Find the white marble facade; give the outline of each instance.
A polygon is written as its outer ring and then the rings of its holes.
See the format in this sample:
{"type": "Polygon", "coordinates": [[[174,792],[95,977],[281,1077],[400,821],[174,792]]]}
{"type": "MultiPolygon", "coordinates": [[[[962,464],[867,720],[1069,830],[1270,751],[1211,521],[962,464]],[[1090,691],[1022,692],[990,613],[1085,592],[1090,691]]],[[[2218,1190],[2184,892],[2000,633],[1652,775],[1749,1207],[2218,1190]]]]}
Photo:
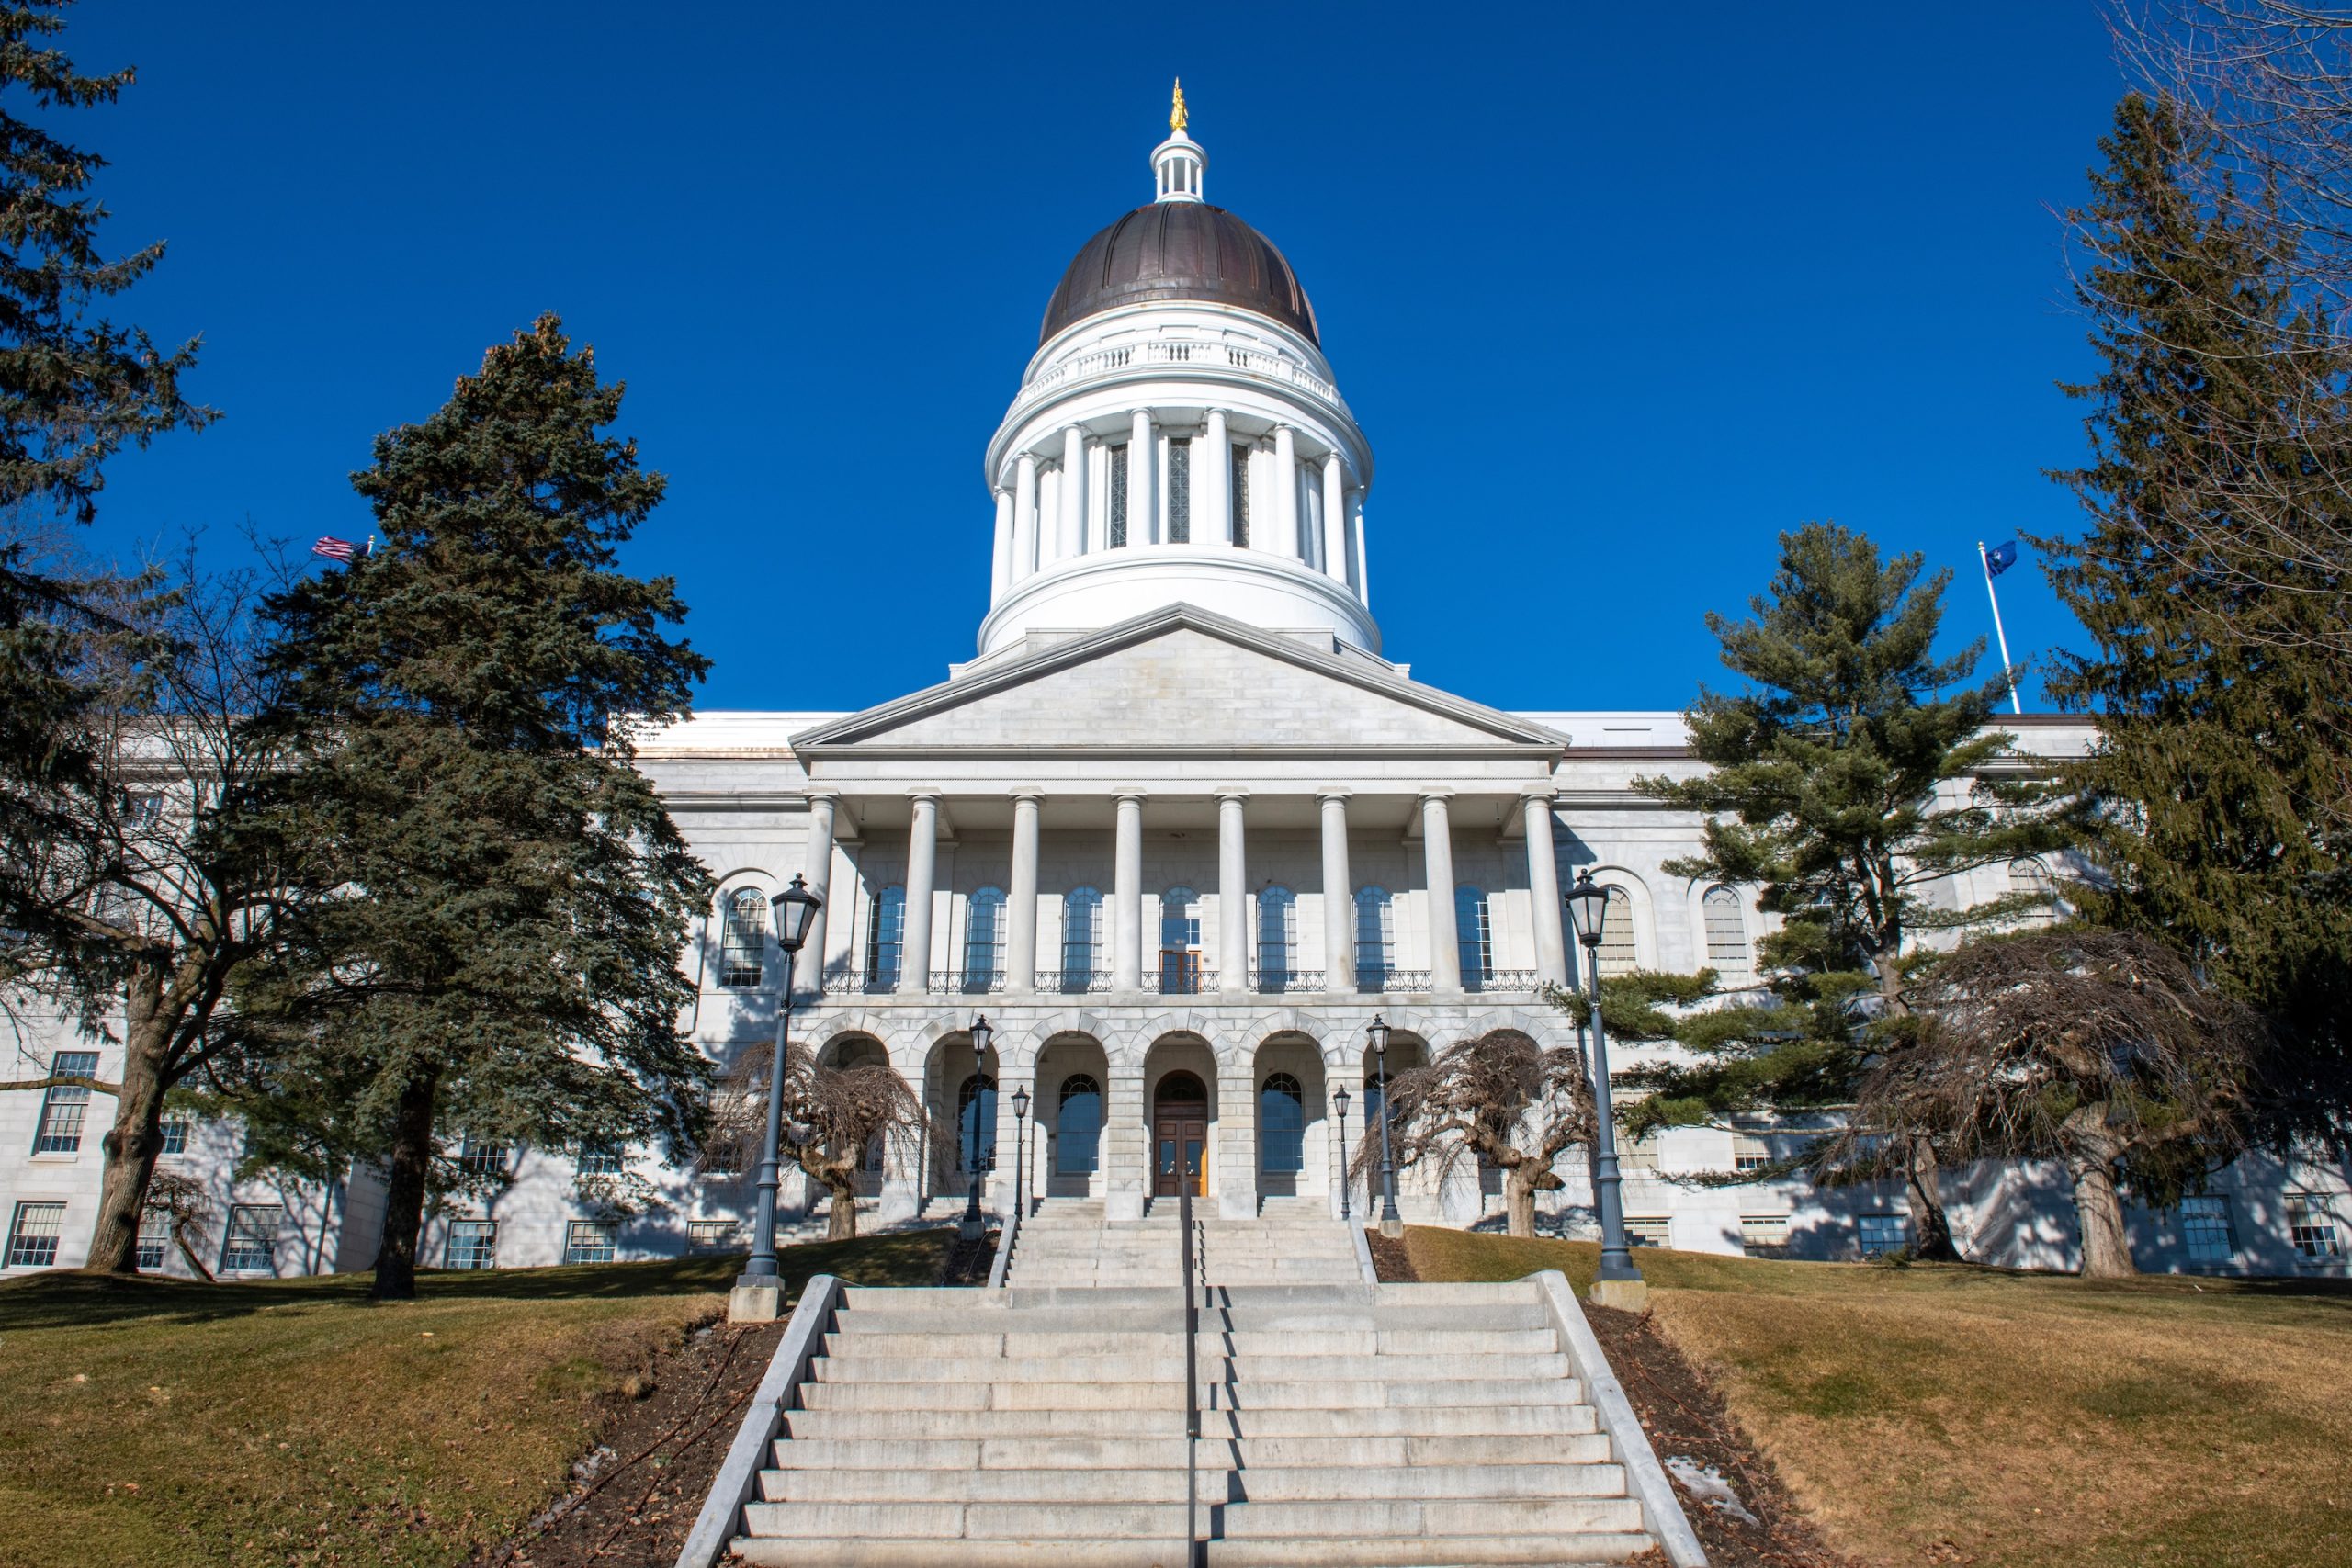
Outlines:
{"type": "MultiPolygon", "coordinates": [[[[1163,1190],[1157,1111],[1194,1100],[1204,1197],[1230,1214],[1274,1202],[1340,1207],[1337,1089],[1350,1091],[1351,1142],[1374,1100],[1364,1026],[1378,1013],[1395,1027],[1391,1067],[1492,1027],[1572,1047],[1577,1034],[1539,989],[1571,978],[1558,890],[1583,869],[1623,896],[1602,955],[1610,966],[1749,973],[1765,923],[1750,895],[1667,874],[1697,843],[1698,820],[1634,795],[1635,775],[1692,769],[1673,713],[1501,712],[1419,683],[1383,655],[1368,586],[1366,510],[1373,464],[1286,262],[1247,226],[1200,203],[1206,153],[1180,132],[1153,153],[1159,197],[1082,251],[986,458],[989,608],[975,657],[940,684],[861,713],[707,713],[647,738],[640,758],[720,889],[691,953],[699,992],[685,1026],[717,1064],[775,1032],[785,984],[765,901],[797,873],[825,902],[793,986],[792,1032],[840,1060],[883,1057],[921,1091],[944,1137],[878,1153],[863,1203],[870,1224],[945,1217],[960,1207],[978,1150],[992,1210],[1025,1191],[1133,1214],[1163,1190]],[[994,1026],[992,1141],[966,1103],[975,1017],[994,1026]],[[1150,245],[1120,249],[1123,226],[1158,220],[1150,245]]],[[[1705,1188],[1671,1179],[1768,1156],[1794,1128],[1683,1128],[1628,1152],[1625,1210],[1640,1239],[1702,1250],[1846,1258],[1900,1238],[1900,1191],[1815,1192],[1798,1181],[1705,1188]]],[[[434,1218],[426,1261],[508,1267],[742,1246],[750,1187],[634,1156],[662,1196],[648,1212],[616,1220],[580,1204],[564,1155],[504,1150],[504,1186],[434,1218]]],[[[2243,1163],[2194,1213],[2132,1213],[2143,1267],[2341,1273],[2352,1217],[2342,1165],[2243,1163]]],[[[233,1134],[198,1126],[171,1161],[217,1191],[206,1261],[229,1274],[367,1268],[381,1195],[364,1174],[331,1190],[229,1179],[233,1134]]],[[[54,1096],[0,1093],[0,1204],[16,1268],[78,1263],[95,1214],[103,1098],[70,1141],[54,1096]]],[[[2074,1221],[2055,1172],[2019,1167],[1965,1172],[1952,1196],[1963,1246],[1990,1262],[2068,1267],[2074,1221]]],[[[1490,1224],[1500,1199],[1468,1170],[1443,1189],[1418,1175],[1401,1183],[1408,1219],[1490,1224]]],[[[1580,1150],[1542,1202],[1547,1225],[1588,1235],[1591,1197],[1580,1150]]],[[[2011,724],[2028,752],[2069,754],[2093,739],[2082,721],[2031,716],[2011,724]]],[[[23,1040],[6,1071],[38,1077],[58,1050],[107,1050],[55,1028],[23,1040]]],[[[1954,903],[2000,897],[2034,869],[1991,867],[1936,891],[1954,903]]],[[[793,1178],[785,1195],[806,1227],[824,1200],[793,1178]]]]}

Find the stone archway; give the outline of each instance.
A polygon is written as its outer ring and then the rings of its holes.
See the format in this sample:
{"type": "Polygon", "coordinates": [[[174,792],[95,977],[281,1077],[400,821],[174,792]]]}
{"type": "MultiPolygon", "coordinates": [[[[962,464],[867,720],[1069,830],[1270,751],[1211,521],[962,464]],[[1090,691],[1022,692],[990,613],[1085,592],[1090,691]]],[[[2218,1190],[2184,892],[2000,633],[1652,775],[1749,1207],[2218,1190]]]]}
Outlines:
{"type": "Polygon", "coordinates": [[[1323,1197],[1330,1191],[1325,1071],[1320,1052],[1313,1037],[1295,1031],[1282,1031],[1268,1036],[1259,1043],[1252,1064],[1252,1093],[1256,1136],[1257,1191],[1261,1201],[1323,1197]]]}
{"type": "MultiPolygon", "coordinates": [[[[1354,1182],[1353,1198],[1363,1203],[1365,1215],[1377,1218],[1381,1208],[1380,1137],[1384,1089],[1378,1055],[1367,1044],[1360,1051],[1360,1131],[1354,1134],[1357,1148],[1347,1153],[1351,1167],[1361,1162],[1363,1169],[1354,1182]]],[[[1419,1032],[1398,1025],[1391,1030],[1385,1067],[1388,1077],[1428,1064],[1431,1058],[1428,1042],[1419,1032]]],[[[1399,1168],[1396,1174],[1396,1192],[1401,1209],[1416,1199],[1426,1199],[1429,1211],[1434,1214],[1439,1188],[1432,1173],[1399,1168]]]]}
{"type": "Polygon", "coordinates": [[[1146,1055],[1140,1102],[1129,1112],[1144,1123],[1144,1192],[1147,1197],[1174,1197],[1176,1180],[1197,1127],[1199,1169],[1194,1191],[1204,1197],[1218,1193],[1233,1174],[1222,1170],[1217,1134],[1220,1113],[1216,1055],[1205,1037],[1185,1031],[1160,1035],[1146,1055]],[[1159,1121],[1163,1084],[1174,1092],[1166,1097],[1174,1118],[1170,1136],[1163,1141],[1159,1121]]]}
{"type": "Polygon", "coordinates": [[[1050,1037],[1038,1053],[1033,1077],[1033,1140],[1028,1159],[1029,1191],[1046,1199],[1103,1198],[1107,1190],[1109,1134],[1113,1115],[1122,1113],[1112,1099],[1112,1078],[1106,1049],[1094,1036],[1070,1030],[1050,1037]]]}

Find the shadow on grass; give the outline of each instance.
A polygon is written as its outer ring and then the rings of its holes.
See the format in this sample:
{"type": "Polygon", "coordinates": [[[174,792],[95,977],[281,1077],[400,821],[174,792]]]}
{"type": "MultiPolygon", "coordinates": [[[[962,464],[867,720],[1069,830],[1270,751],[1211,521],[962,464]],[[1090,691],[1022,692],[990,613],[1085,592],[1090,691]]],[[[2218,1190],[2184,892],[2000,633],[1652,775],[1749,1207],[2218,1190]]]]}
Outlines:
{"type": "MultiPolygon", "coordinates": [[[[371,1272],[215,1283],[151,1276],[122,1277],[62,1269],[0,1282],[0,1330],[98,1326],[113,1322],[166,1316],[191,1323],[237,1316],[275,1308],[325,1305],[398,1306],[371,1301],[371,1272]]],[[[417,1303],[430,1304],[479,1301],[594,1300],[725,1292],[742,1268],[745,1255],[736,1252],[652,1262],[467,1271],[419,1270],[417,1303]]],[[[831,1273],[854,1284],[924,1287],[940,1283],[956,1235],[953,1226],[781,1248],[778,1258],[791,1301],[811,1275],[831,1273]]]]}

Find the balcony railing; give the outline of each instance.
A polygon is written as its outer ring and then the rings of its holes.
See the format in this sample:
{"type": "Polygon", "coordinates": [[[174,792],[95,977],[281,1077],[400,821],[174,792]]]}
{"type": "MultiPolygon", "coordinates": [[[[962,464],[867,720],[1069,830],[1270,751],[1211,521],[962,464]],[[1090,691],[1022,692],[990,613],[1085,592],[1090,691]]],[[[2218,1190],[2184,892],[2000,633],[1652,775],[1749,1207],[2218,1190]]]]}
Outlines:
{"type": "Polygon", "coordinates": [[[1310,971],[1283,967],[1279,968],[1252,968],[1250,976],[1250,990],[1260,994],[1282,994],[1319,993],[1326,989],[1326,976],[1323,971],[1310,971]]]}
{"type": "Polygon", "coordinates": [[[1476,992],[1532,992],[1539,987],[1538,971],[1531,970],[1488,970],[1482,973],[1466,971],[1463,977],[1465,990],[1476,992]]]}
{"type": "Polygon", "coordinates": [[[1219,984],[1217,973],[1191,959],[1180,961],[1164,957],[1157,974],[1146,976],[1146,984],[1164,995],[1199,995],[1216,993],[1219,984]]]}
{"type": "Polygon", "coordinates": [[[1000,970],[934,970],[930,972],[927,992],[935,995],[981,995],[1004,993],[1008,988],[1007,976],[1000,970]]]}
{"type": "Polygon", "coordinates": [[[1432,988],[1432,976],[1430,970],[1408,970],[1385,965],[1377,966],[1358,964],[1355,989],[1360,993],[1426,992],[1432,988]]]}
{"type": "MultiPolygon", "coordinates": [[[[1219,972],[1196,962],[1164,961],[1157,970],[1146,970],[1141,976],[1142,990],[1165,995],[1215,995],[1220,988],[1219,972]]],[[[1352,974],[1352,991],[1366,995],[1427,993],[1433,988],[1433,973],[1426,969],[1359,966],[1352,974]]],[[[1020,994],[1002,971],[934,970],[928,973],[926,993],[933,995],[989,995],[1020,994]]],[[[1252,995],[1326,994],[1331,987],[1326,971],[1251,967],[1247,987],[1252,995]]],[[[1110,970],[1037,970],[1034,976],[1034,995],[1102,995],[1114,990],[1110,970]]],[[[1463,988],[1471,993],[1532,993],[1540,987],[1541,978],[1535,970],[1490,970],[1463,975],[1463,988]]],[[[900,976],[888,973],[831,976],[824,988],[830,994],[888,995],[901,990],[900,976]]]]}
{"type": "Polygon", "coordinates": [[[1083,969],[1078,970],[1039,970],[1035,976],[1035,988],[1039,994],[1103,994],[1112,990],[1112,976],[1108,970],[1083,969]]]}
{"type": "Polygon", "coordinates": [[[1329,403],[1343,407],[1336,387],[1303,366],[1275,353],[1227,343],[1207,335],[1174,334],[1159,341],[1092,350],[1046,368],[1015,396],[1013,412],[1059,390],[1100,376],[1114,376],[1158,367],[1198,367],[1229,374],[1233,371],[1307,392],[1329,403]]]}

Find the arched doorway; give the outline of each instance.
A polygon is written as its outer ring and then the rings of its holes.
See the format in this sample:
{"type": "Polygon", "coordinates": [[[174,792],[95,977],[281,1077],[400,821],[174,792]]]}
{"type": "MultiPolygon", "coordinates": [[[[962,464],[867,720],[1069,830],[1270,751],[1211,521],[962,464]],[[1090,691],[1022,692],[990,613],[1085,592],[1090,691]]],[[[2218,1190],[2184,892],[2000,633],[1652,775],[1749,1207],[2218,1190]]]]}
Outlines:
{"type": "Polygon", "coordinates": [[[1205,1195],[1205,1163],[1208,1121],[1208,1095],[1203,1081],[1191,1071],[1172,1071],[1160,1079],[1154,1097],[1153,1196],[1177,1197],[1187,1180],[1193,1196],[1205,1195]]]}

